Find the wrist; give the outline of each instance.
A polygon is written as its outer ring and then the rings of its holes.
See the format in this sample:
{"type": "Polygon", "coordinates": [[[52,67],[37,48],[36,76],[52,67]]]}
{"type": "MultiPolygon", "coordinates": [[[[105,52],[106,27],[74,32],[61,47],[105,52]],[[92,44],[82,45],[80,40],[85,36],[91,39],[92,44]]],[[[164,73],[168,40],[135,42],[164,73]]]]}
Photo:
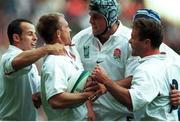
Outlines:
{"type": "Polygon", "coordinates": [[[42,46],[44,47],[40,47],[42,48],[42,53],[43,51],[44,56],[49,54],[50,52],[49,46],[47,45],[42,46]]]}
{"type": "Polygon", "coordinates": [[[108,90],[108,88],[112,86],[114,82],[110,79],[107,79],[104,83],[104,85],[106,89],[105,88],[105,92],[104,95],[108,90]]]}
{"type": "Polygon", "coordinates": [[[103,92],[103,94],[106,94],[108,90],[107,89],[105,85],[105,88],[103,92]]]}
{"type": "Polygon", "coordinates": [[[53,52],[52,46],[48,44],[49,45],[45,45],[45,50],[47,51],[45,51],[47,55],[54,53],[53,52]]]}
{"type": "Polygon", "coordinates": [[[89,100],[89,98],[92,94],[92,92],[84,92],[82,93],[84,100],[85,98],[85,101],[89,100]]]}

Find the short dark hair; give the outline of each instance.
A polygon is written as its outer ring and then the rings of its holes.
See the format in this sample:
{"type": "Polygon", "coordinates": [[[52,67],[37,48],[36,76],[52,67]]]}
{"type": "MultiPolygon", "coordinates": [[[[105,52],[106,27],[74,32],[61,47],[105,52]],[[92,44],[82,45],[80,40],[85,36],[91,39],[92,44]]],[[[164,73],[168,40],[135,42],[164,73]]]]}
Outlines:
{"type": "Polygon", "coordinates": [[[14,44],[13,35],[14,34],[18,34],[20,37],[22,33],[21,23],[24,22],[26,22],[32,24],[32,22],[26,19],[22,18],[19,18],[14,20],[8,25],[7,32],[10,44],[13,45],[14,44]]]}
{"type": "Polygon", "coordinates": [[[163,38],[163,29],[161,24],[156,21],[152,20],[153,19],[137,18],[139,19],[135,19],[135,21],[133,23],[133,28],[138,28],[139,30],[139,40],[142,41],[146,39],[150,39],[151,41],[151,43],[152,47],[157,48],[159,48],[160,44],[161,45],[163,38]]]}
{"type": "Polygon", "coordinates": [[[36,27],[38,33],[44,40],[47,44],[51,43],[52,39],[53,41],[53,36],[54,34],[60,27],[61,26],[59,22],[59,17],[64,17],[64,15],[59,13],[51,13],[49,14],[48,14],[41,16],[36,27]]]}

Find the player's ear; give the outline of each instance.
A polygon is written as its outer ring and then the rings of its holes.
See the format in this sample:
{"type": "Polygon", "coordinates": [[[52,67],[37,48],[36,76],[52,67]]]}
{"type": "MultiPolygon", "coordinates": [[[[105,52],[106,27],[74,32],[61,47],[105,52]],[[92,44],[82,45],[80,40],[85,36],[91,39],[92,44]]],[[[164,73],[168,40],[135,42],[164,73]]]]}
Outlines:
{"type": "Polygon", "coordinates": [[[13,39],[14,43],[13,41],[14,45],[16,45],[20,42],[20,38],[19,34],[14,33],[13,35],[13,39]]]}
{"type": "Polygon", "coordinates": [[[143,41],[146,49],[148,46],[148,48],[152,47],[151,42],[151,40],[150,39],[146,39],[143,41]]]}
{"type": "Polygon", "coordinates": [[[61,30],[60,32],[59,28],[56,32],[56,35],[59,39],[61,35],[61,30]]]}

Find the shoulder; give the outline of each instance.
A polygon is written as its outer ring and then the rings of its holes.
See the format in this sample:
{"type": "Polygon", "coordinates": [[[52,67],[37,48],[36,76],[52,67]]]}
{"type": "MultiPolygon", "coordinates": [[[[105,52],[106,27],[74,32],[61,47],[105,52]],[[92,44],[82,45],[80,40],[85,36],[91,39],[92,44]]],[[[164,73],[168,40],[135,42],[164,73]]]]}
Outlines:
{"type": "Polygon", "coordinates": [[[18,55],[23,52],[23,51],[18,48],[14,46],[10,45],[7,51],[3,54],[1,58],[1,62],[3,65],[5,72],[14,72],[15,71],[12,65],[12,62],[14,58],[18,55]]]}
{"type": "Polygon", "coordinates": [[[92,29],[93,28],[89,27],[85,29],[80,31],[80,32],[76,34],[73,38],[78,38],[76,37],[82,36],[87,34],[91,34],[92,33],[92,29]]]}
{"type": "Polygon", "coordinates": [[[72,39],[72,41],[76,43],[78,41],[83,38],[84,39],[85,37],[85,39],[89,37],[91,34],[92,36],[92,29],[93,28],[89,27],[85,29],[76,34],[72,39]]]}
{"type": "Polygon", "coordinates": [[[114,36],[114,39],[116,43],[116,46],[117,44],[120,48],[121,46],[122,52],[128,53],[126,54],[130,56],[131,54],[131,47],[129,43],[129,39],[131,38],[131,29],[125,26],[123,26],[120,22],[120,24],[117,30],[114,34],[115,38],[114,36]]]}
{"type": "Polygon", "coordinates": [[[132,29],[129,28],[125,26],[120,22],[119,26],[117,30],[116,35],[119,35],[117,36],[122,37],[128,40],[132,37],[131,36],[132,29]]]}
{"type": "Polygon", "coordinates": [[[14,46],[10,45],[6,52],[2,55],[2,58],[5,59],[11,58],[11,59],[15,57],[21,53],[24,52],[18,48],[14,46]]]}
{"type": "Polygon", "coordinates": [[[49,55],[45,57],[44,60],[45,63],[56,62],[58,61],[58,64],[60,62],[64,62],[64,61],[66,58],[66,56],[62,55],[49,55]]]}
{"type": "Polygon", "coordinates": [[[49,55],[45,57],[44,58],[43,68],[48,68],[46,69],[51,68],[52,68],[52,69],[56,67],[57,69],[57,67],[61,67],[61,66],[65,65],[66,61],[66,60],[65,56],[57,55],[49,55]]]}
{"type": "Polygon", "coordinates": [[[136,71],[141,71],[147,73],[151,73],[156,74],[154,73],[162,72],[165,68],[166,67],[168,66],[163,66],[166,64],[166,60],[161,60],[157,58],[158,59],[153,59],[145,61],[139,65],[136,69],[138,70],[136,71]]]}
{"type": "Polygon", "coordinates": [[[160,50],[161,52],[165,52],[168,56],[169,57],[173,59],[171,60],[175,60],[180,58],[180,56],[171,48],[164,43],[163,42],[160,46],[160,50]]]}
{"type": "Polygon", "coordinates": [[[120,22],[119,26],[115,33],[113,34],[114,38],[115,41],[116,39],[116,43],[120,43],[118,45],[124,48],[127,48],[124,50],[128,49],[128,51],[131,51],[131,46],[130,48],[129,40],[131,37],[131,29],[125,26],[120,22]]]}

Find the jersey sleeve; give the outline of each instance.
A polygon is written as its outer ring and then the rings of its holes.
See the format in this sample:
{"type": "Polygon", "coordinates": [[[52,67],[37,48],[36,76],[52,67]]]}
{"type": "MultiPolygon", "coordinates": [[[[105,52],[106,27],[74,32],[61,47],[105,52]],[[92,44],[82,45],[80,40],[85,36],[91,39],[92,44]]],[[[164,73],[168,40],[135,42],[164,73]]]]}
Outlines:
{"type": "Polygon", "coordinates": [[[150,74],[145,71],[138,69],[134,72],[136,72],[133,76],[132,82],[131,89],[129,89],[129,91],[131,98],[133,107],[133,111],[136,111],[142,108],[143,107],[144,107],[148,104],[158,95],[159,91],[158,86],[154,83],[154,79],[152,78],[150,74]]]}
{"type": "Polygon", "coordinates": [[[56,58],[50,57],[51,59],[43,65],[43,68],[42,79],[45,84],[45,88],[46,96],[47,100],[51,97],[55,95],[66,91],[67,89],[67,78],[68,78],[65,68],[67,68],[63,65],[66,64],[61,60],[57,60],[56,58]]]}
{"type": "Polygon", "coordinates": [[[139,67],[139,61],[140,57],[138,56],[132,56],[132,49],[130,44],[128,44],[127,48],[129,48],[125,50],[127,50],[127,57],[125,67],[125,77],[132,76],[133,75],[135,70],[138,65],[139,67]]]}
{"type": "Polygon", "coordinates": [[[31,86],[33,90],[33,93],[38,92],[40,92],[40,77],[37,69],[34,63],[32,66],[33,67],[32,70],[33,70],[31,76],[32,74],[31,78],[33,79],[29,82],[31,82],[31,86]]]}
{"type": "Polygon", "coordinates": [[[12,65],[13,59],[21,53],[19,50],[18,52],[14,52],[4,56],[3,58],[4,62],[3,64],[4,66],[4,75],[5,73],[6,77],[13,78],[20,76],[21,76],[28,73],[32,68],[32,65],[28,66],[18,70],[15,70],[12,65]]]}
{"type": "Polygon", "coordinates": [[[131,56],[127,59],[127,61],[125,65],[125,77],[132,76],[133,76],[134,73],[136,68],[139,66],[139,61],[137,61],[141,58],[139,57],[135,56],[137,57],[131,56]]]}

